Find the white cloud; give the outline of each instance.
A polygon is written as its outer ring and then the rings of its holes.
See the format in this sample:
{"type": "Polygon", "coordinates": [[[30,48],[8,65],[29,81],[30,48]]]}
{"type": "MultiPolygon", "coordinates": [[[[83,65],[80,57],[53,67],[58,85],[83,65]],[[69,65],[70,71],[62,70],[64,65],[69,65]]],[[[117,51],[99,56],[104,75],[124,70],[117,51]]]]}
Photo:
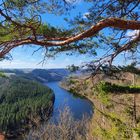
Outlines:
{"type": "Polygon", "coordinates": [[[31,60],[27,62],[26,60],[26,62],[24,61],[18,60],[14,60],[10,61],[6,60],[0,62],[0,68],[37,68],[38,66],[37,65],[37,61],[36,64],[34,59],[31,60]]]}
{"type": "Polygon", "coordinates": [[[45,52],[42,52],[41,55],[44,56],[45,56],[45,52]]]}
{"type": "Polygon", "coordinates": [[[70,65],[72,63],[70,59],[69,58],[65,58],[64,61],[60,62],[59,63],[54,60],[47,60],[44,64],[39,62],[39,61],[34,60],[36,59],[30,59],[29,61],[15,60],[10,61],[6,60],[0,62],[0,69],[3,68],[1,69],[6,68],[34,68],[32,69],[37,68],[64,68],[68,66],[66,65],[70,65]]]}
{"type": "Polygon", "coordinates": [[[81,2],[81,0],[66,0],[64,1],[71,4],[75,4],[81,2]]]}
{"type": "Polygon", "coordinates": [[[86,19],[87,19],[87,18],[90,14],[91,13],[87,12],[83,14],[83,18],[86,19]]]}
{"type": "Polygon", "coordinates": [[[70,62],[70,59],[69,58],[65,58],[64,61],[65,62],[70,62]]]}
{"type": "Polygon", "coordinates": [[[134,31],[130,30],[126,33],[127,38],[128,37],[132,37],[133,40],[138,34],[139,34],[140,30],[132,30],[134,31]]]}
{"type": "Polygon", "coordinates": [[[17,58],[12,58],[14,59],[10,61],[6,60],[0,61],[0,69],[3,68],[34,68],[32,69],[39,68],[46,69],[46,68],[50,69],[48,68],[65,68],[69,65],[76,64],[74,65],[79,65],[83,62],[85,62],[88,58],[85,56],[70,56],[62,55],[58,57],[57,56],[54,60],[53,58],[51,59],[47,59],[44,64],[39,62],[43,61],[42,60],[41,57],[29,57],[27,54],[26,59],[23,59],[24,56],[21,57],[21,56],[17,58]]]}

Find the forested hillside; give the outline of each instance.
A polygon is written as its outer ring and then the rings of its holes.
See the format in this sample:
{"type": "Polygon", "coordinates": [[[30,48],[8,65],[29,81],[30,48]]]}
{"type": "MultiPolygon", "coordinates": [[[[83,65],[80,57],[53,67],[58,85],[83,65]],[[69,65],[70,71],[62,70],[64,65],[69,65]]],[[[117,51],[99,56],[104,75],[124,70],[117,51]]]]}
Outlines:
{"type": "Polygon", "coordinates": [[[8,75],[16,75],[21,76],[27,79],[34,80],[42,82],[58,81],[62,80],[63,78],[69,74],[69,71],[65,69],[1,69],[0,71],[1,71],[7,74],[8,75]]]}
{"type": "Polygon", "coordinates": [[[51,112],[54,100],[54,95],[51,89],[38,83],[34,81],[32,81],[22,78],[15,76],[11,76],[7,78],[0,78],[0,115],[0,132],[4,133],[7,135],[16,135],[20,132],[25,130],[26,129],[30,126],[34,125],[41,120],[47,118],[50,113],[51,112]]]}

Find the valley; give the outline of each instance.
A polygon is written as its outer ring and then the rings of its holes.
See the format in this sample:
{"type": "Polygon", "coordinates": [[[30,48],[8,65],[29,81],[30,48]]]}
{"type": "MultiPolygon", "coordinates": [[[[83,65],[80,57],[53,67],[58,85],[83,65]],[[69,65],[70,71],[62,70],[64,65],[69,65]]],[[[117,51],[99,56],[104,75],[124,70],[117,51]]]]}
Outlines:
{"type": "Polygon", "coordinates": [[[64,79],[69,74],[68,70],[63,69],[45,70],[30,70],[8,69],[6,70],[2,70],[2,76],[0,78],[0,134],[4,135],[8,140],[23,139],[30,137],[31,140],[34,136],[31,132],[35,129],[38,133],[41,129],[41,127],[46,128],[48,122],[54,124],[59,123],[58,119],[61,119],[60,115],[60,111],[65,112],[65,108],[69,109],[71,115],[75,122],[82,121],[84,115],[87,115],[89,119],[92,117],[93,111],[92,103],[85,98],[79,96],[75,96],[69,92],[61,88],[59,85],[60,80],[64,79]]]}

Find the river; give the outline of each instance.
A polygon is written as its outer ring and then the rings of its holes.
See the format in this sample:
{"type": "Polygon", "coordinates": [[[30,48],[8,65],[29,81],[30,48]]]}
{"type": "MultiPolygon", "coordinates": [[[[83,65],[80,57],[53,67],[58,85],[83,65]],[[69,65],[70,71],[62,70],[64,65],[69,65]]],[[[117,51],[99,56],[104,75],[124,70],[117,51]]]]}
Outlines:
{"type": "MultiPolygon", "coordinates": [[[[76,96],[75,96],[69,92],[59,86],[59,82],[48,82],[50,83],[45,83],[45,85],[52,89],[55,95],[55,100],[53,108],[53,111],[48,121],[46,122],[42,122],[39,127],[40,130],[46,126],[48,122],[55,123],[56,123],[59,118],[60,109],[61,110],[62,110],[67,106],[72,114],[75,120],[80,120],[85,115],[89,117],[91,117],[93,113],[93,106],[91,102],[87,99],[76,96]]],[[[31,140],[32,138],[32,133],[33,133],[35,129],[31,129],[26,136],[28,140],[31,140]]],[[[15,139],[8,139],[11,140],[20,140],[25,139],[20,136],[15,139]]]]}
{"type": "Polygon", "coordinates": [[[50,82],[45,84],[46,85],[52,89],[54,91],[55,97],[54,107],[52,115],[50,119],[50,121],[55,120],[59,117],[59,110],[64,108],[66,105],[69,109],[70,108],[71,113],[72,113],[74,118],[77,119],[82,119],[83,115],[85,115],[92,116],[93,112],[93,108],[92,108],[93,106],[91,102],[87,99],[76,96],[75,96],[69,92],[64,89],[63,89],[60,87],[58,82],[50,82]]]}

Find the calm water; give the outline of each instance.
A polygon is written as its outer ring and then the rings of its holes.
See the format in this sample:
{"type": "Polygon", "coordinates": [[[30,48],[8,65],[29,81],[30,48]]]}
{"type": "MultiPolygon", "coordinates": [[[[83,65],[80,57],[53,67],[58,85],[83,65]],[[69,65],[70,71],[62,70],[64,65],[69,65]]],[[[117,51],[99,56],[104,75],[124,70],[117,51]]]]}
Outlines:
{"type": "MultiPolygon", "coordinates": [[[[91,117],[93,113],[92,103],[88,100],[83,98],[77,97],[76,97],[72,94],[69,92],[65,90],[60,87],[58,82],[49,82],[44,84],[49,87],[53,90],[55,95],[55,99],[54,106],[52,114],[47,122],[43,122],[39,127],[40,133],[42,130],[42,133],[45,127],[46,127],[48,122],[55,123],[59,120],[59,111],[64,109],[67,106],[70,110],[75,120],[80,119],[82,119],[83,115],[85,115],[89,117],[91,117]]],[[[35,130],[35,134],[37,132],[36,129],[34,130],[30,130],[30,132],[28,134],[28,140],[32,140],[32,134],[35,130]]]]}
{"type": "MultiPolygon", "coordinates": [[[[44,84],[49,87],[53,90],[55,95],[55,99],[54,106],[52,114],[49,119],[50,122],[52,123],[56,123],[59,118],[59,111],[64,109],[66,105],[68,107],[73,115],[74,119],[82,119],[83,115],[88,115],[86,116],[91,117],[93,113],[92,103],[88,100],[83,98],[74,96],[74,95],[69,92],[65,90],[60,87],[58,82],[49,82],[44,84]]],[[[29,140],[33,139],[32,138],[32,133],[37,129],[32,129],[26,134],[28,139],[29,140]]],[[[39,127],[40,127],[40,130],[46,126],[47,124],[47,122],[42,122],[39,127]]],[[[20,136],[14,139],[8,139],[11,140],[21,140],[25,139],[20,136]]]]}
{"type": "Polygon", "coordinates": [[[67,106],[69,107],[71,112],[72,112],[74,118],[77,119],[82,119],[83,115],[85,115],[92,116],[93,112],[92,103],[88,100],[83,98],[77,97],[72,94],[64,89],[63,90],[60,86],[59,88],[59,83],[57,82],[52,82],[44,84],[51,88],[54,92],[55,96],[54,109],[52,115],[50,119],[50,121],[55,120],[56,120],[57,117],[58,119],[59,114],[59,110],[65,108],[63,107],[67,106]]]}

